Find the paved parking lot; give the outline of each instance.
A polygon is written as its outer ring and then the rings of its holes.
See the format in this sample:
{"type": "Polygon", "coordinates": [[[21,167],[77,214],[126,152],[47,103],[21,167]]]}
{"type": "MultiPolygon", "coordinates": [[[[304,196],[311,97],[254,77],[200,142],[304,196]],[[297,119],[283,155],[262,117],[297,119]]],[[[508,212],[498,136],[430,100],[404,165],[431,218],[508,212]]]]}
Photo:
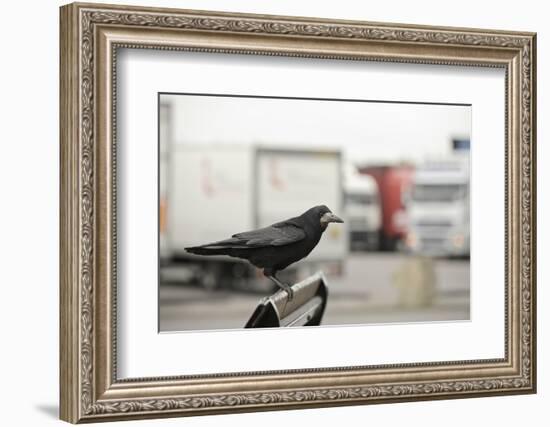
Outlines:
{"type": "MultiPolygon", "coordinates": [[[[428,259],[418,259],[397,253],[353,253],[346,260],[342,277],[328,277],[329,296],[323,324],[362,324],[371,323],[469,320],[469,282],[470,268],[468,260],[428,259]]],[[[210,292],[196,284],[161,284],[160,293],[160,330],[164,331],[242,328],[254,310],[260,299],[268,294],[223,289],[210,292]]]]}

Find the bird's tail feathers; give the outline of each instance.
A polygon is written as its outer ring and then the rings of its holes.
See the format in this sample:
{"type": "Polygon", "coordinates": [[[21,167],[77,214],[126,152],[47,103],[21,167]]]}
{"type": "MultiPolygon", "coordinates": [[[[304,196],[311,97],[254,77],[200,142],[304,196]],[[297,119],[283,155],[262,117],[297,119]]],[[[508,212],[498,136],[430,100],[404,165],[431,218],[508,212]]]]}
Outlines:
{"type": "Polygon", "coordinates": [[[201,246],[197,246],[195,247],[189,247],[185,248],[186,251],[193,254],[202,255],[221,255],[226,254],[227,248],[217,247],[201,246]]]}
{"type": "Polygon", "coordinates": [[[239,244],[238,239],[232,238],[199,246],[189,247],[185,248],[186,251],[193,254],[202,255],[233,255],[234,249],[242,249],[247,247],[239,244]]]}

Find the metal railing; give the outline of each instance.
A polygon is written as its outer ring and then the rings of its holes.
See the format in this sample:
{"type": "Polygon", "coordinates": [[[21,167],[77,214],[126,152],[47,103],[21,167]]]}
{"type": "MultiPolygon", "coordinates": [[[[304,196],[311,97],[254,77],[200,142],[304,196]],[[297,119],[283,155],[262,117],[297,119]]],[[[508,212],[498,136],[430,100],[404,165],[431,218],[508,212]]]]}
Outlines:
{"type": "Polygon", "coordinates": [[[321,324],[327,301],[328,291],[327,281],[322,272],[318,272],[298,283],[291,286],[294,293],[292,300],[288,300],[288,295],[284,290],[279,290],[271,296],[262,299],[245,326],[245,328],[283,327],[300,326],[317,326],[321,324]]]}

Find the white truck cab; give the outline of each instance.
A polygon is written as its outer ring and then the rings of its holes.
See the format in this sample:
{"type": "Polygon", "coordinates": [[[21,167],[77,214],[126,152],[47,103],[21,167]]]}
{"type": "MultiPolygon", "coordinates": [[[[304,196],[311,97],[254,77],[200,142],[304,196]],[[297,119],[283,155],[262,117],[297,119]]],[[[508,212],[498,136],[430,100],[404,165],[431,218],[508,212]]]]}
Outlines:
{"type": "Polygon", "coordinates": [[[374,178],[368,175],[359,174],[352,166],[348,165],[346,169],[344,182],[345,204],[345,210],[348,223],[349,237],[351,249],[374,250],[378,249],[379,243],[379,236],[381,225],[382,217],[378,186],[374,178]]]}
{"type": "Polygon", "coordinates": [[[417,168],[414,174],[412,190],[408,197],[407,204],[409,231],[405,242],[410,252],[435,256],[470,256],[470,171],[468,159],[458,158],[445,161],[428,162],[417,168]]]}

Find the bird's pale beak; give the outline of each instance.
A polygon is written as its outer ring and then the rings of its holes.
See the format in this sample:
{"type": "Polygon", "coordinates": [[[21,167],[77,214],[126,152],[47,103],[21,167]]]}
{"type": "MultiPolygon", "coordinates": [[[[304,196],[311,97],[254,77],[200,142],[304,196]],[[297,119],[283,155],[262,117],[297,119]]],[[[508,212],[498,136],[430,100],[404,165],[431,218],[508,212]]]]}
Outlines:
{"type": "Polygon", "coordinates": [[[337,223],[343,223],[344,221],[340,218],[331,212],[326,212],[321,218],[321,223],[327,224],[332,222],[337,223]]]}

